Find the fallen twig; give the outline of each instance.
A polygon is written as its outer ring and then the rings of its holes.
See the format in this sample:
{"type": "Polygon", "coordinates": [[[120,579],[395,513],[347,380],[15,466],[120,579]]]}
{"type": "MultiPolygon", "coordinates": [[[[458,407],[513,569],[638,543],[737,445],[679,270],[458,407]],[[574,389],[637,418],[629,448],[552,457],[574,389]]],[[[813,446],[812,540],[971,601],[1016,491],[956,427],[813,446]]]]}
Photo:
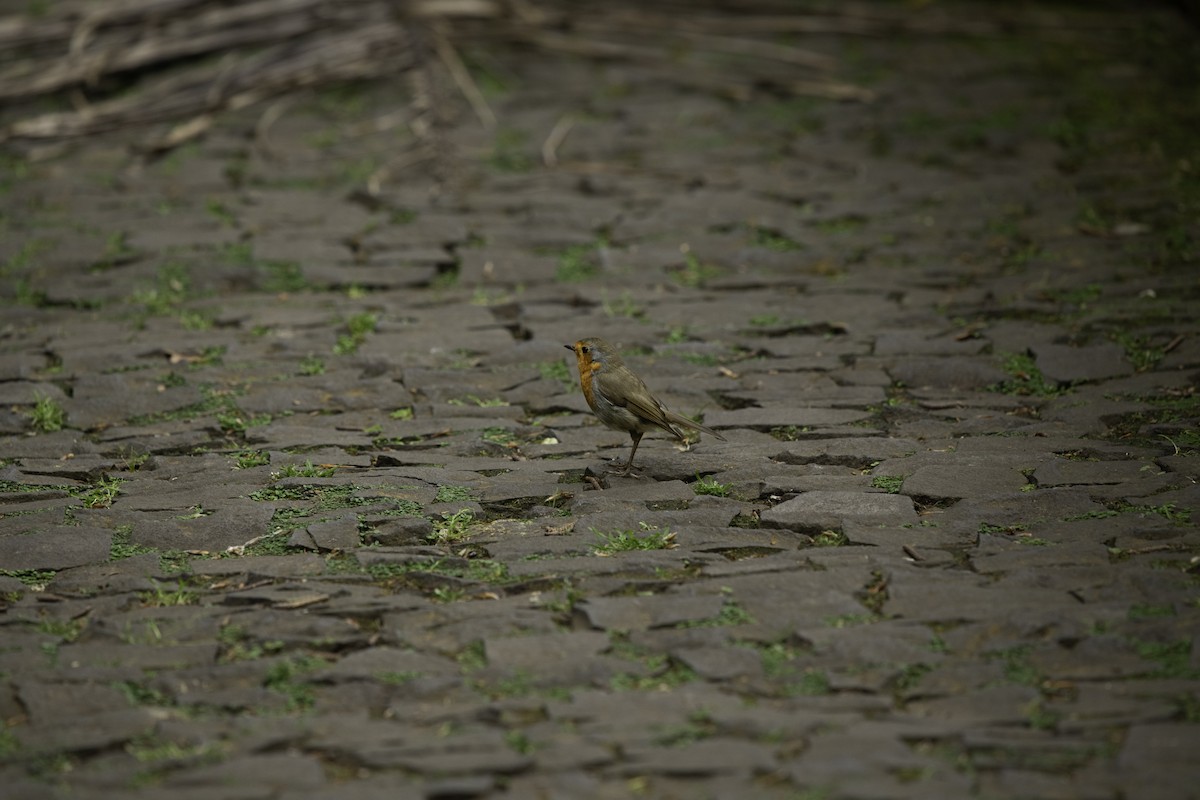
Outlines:
{"type": "Polygon", "coordinates": [[[554,167],[558,164],[557,153],[558,148],[566,138],[576,121],[569,115],[563,115],[556,122],[542,145],[541,151],[544,164],[549,167],[554,167]]]}

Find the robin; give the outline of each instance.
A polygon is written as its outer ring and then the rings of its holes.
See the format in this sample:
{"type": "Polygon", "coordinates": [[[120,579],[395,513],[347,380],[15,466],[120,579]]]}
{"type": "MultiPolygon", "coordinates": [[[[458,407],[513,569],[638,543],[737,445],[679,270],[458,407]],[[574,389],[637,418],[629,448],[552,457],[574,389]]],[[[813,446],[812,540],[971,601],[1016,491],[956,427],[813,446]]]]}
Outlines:
{"type": "Polygon", "coordinates": [[[588,404],[595,414],[607,427],[628,432],[632,440],[632,449],[628,461],[618,475],[630,475],[635,454],[643,434],[655,428],[660,428],[681,441],[684,437],[678,426],[707,433],[725,441],[725,437],[713,430],[667,409],[649,390],[644,382],[626,366],[614,348],[601,338],[589,337],[564,347],[575,352],[582,391],[588,404]]]}

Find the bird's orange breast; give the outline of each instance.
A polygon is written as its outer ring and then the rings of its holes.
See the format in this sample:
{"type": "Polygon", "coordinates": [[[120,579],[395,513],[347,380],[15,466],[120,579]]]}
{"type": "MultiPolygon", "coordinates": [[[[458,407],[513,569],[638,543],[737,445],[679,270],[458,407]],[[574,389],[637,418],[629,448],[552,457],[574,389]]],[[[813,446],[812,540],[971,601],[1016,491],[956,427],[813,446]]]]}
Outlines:
{"type": "Polygon", "coordinates": [[[593,386],[593,378],[595,374],[600,368],[600,364],[587,359],[585,364],[585,358],[581,355],[578,359],[578,364],[580,375],[580,384],[586,400],[589,406],[594,409],[596,405],[593,386]]]}

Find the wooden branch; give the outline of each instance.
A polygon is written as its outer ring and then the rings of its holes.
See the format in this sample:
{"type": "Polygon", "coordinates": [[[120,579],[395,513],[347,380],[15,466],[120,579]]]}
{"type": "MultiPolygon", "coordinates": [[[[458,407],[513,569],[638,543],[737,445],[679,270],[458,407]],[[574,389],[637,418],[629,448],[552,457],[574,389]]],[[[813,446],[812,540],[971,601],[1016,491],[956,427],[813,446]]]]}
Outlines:
{"type": "Polygon", "coordinates": [[[497,120],[489,105],[452,44],[443,27],[439,25],[434,29],[434,41],[436,52],[462,93],[467,99],[485,129],[490,130],[496,128],[497,120]]]}
{"type": "MultiPolygon", "coordinates": [[[[145,146],[163,150],[203,134],[221,112],[301,87],[409,72],[415,93],[406,118],[439,170],[448,162],[440,121],[452,110],[453,93],[441,90],[440,79],[449,76],[485,127],[495,127],[497,118],[459,54],[463,42],[505,40],[584,58],[632,62],[637,72],[663,82],[742,101],[761,89],[843,100],[869,101],[871,91],[829,77],[836,62],[829,56],[777,40],[779,32],[881,35],[897,30],[985,30],[1008,18],[999,12],[969,23],[936,9],[896,9],[853,0],[802,13],[773,13],[781,3],[756,4],[745,13],[716,13],[710,10],[670,13],[655,5],[616,2],[600,8],[544,0],[254,0],[232,3],[210,0],[58,0],[43,17],[0,17],[0,104],[68,91],[76,110],[17,118],[10,108],[0,139],[45,141],[89,135],[126,126],[168,123],[174,125],[145,146]],[[747,60],[748,69],[733,75],[708,54],[733,55],[747,60]]],[[[552,164],[571,123],[561,120],[544,143],[543,160],[552,164]]],[[[261,146],[270,150],[268,130],[279,111],[267,111],[260,122],[261,146]]],[[[389,176],[386,170],[373,181],[377,185],[389,176]]]]}
{"type": "Polygon", "coordinates": [[[19,120],[0,132],[0,141],[13,138],[40,139],[89,135],[127,125],[161,121],[230,108],[234,98],[254,97],[267,98],[291,89],[336,80],[352,80],[401,71],[409,65],[404,29],[396,23],[373,25],[336,34],[317,34],[307,47],[290,47],[284,42],[254,56],[245,56],[230,65],[203,65],[156,82],[136,92],[89,106],[79,111],[46,114],[19,120]]]}
{"type": "Polygon", "coordinates": [[[569,115],[563,115],[558,119],[542,145],[541,151],[544,165],[548,167],[554,167],[558,164],[557,150],[569,133],[575,122],[574,118],[569,115]]]}

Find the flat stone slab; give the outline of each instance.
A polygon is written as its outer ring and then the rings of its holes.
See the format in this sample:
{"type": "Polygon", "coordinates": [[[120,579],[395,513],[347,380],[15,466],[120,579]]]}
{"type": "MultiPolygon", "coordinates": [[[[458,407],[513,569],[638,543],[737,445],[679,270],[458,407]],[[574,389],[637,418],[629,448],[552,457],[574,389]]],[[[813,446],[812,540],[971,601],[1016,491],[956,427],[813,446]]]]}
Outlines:
{"type": "Polygon", "coordinates": [[[484,643],[484,653],[490,666],[512,671],[538,672],[547,662],[565,661],[573,659],[586,660],[595,657],[610,646],[608,634],[591,631],[573,631],[559,633],[541,634],[525,637],[500,637],[487,639],[484,643]]]}
{"type": "Polygon", "coordinates": [[[790,426],[820,428],[844,425],[871,417],[870,412],[857,410],[810,407],[779,406],[771,408],[750,408],[731,410],[717,410],[705,413],[705,425],[715,429],[745,427],[765,428],[790,426]]]}
{"type": "MultiPolygon", "coordinates": [[[[916,622],[955,622],[994,621],[996,617],[996,592],[988,586],[993,579],[987,576],[943,570],[937,574],[937,596],[931,599],[929,589],[931,577],[927,571],[914,569],[897,570],[891,572],[888,586],[889,596],[884,608],[888,616],[916,622]]],[[[1060,617],[1068,610],[1077,608],[1079,601],[1065,591],[1038,586],[1024,586],[1019,592],[1015,590],[1006,594],[1005,619],[1021,614],[1029,628],[1044,625],[1047,617],[1060,617]]]]}
{"type": "Polygon", "coordinates": [[[912,499],[903,495],[867,492],[814,491],[804,493],[761,513],[761,521],[764,527],[810,532],[819,532],[826,529],[840,529],[845,519],[862,524],[874,524],[890,527],[906,524],[915,524],[917,516],[912,499]]]}
{"type": "Polygon", "coordinates": [[[315,523],[305,529],[317,549],[328,551],[335,550],[348,550],[359,546],[360,541],[357,516],[353,511],[342,515],[336,519],[315,523]]]}
{"type": "Polygon", "coordinates": [[[156,378],[137,373],[84,376],[77,381],[75,394],[62,403],[73,426],[89,429],[112,425],[141,416],[155,415],[193,405],[203,398],[195,386],[166,387],[156,378]]]}
{"type": "Polygon", "coordinates": [[[1135,725],[1130,728],[1116,761],[1122,793],[1131,800],[1168,800],[1189,795],[1200,780],[1200,768],[1195,759],[1195,731],[1188,729],[1195,724],[1182,722],[1162,722],[1151,724],[1135,725]]]}
{"type": "Polygon", "coordinates": [[[664,531],[668,529],[675,531],[689,526],[716,527],[726,527],[739,513],[739,508],[726,506],[714,507],[693,502],[693,507],[679,510],[667,510],[655,512],[652,518],[644,507],[639,508],[588,513],[578,517],[574,529],[576,534],[582,534],[594,547],[603,543],[596,534],[611,534],[617,532],[632,532],[636,535],[642,535],[645,531],[643,524],[650,525],[652,530],[664,531]]]}
{"type": "Polygon", "coordinates": [[[920,663],[932,665],[941,661],[943,656],[931,651],[930,643],[932,639],[929,629],[922,625],[891,622],[865,622],[866,628],[856,625],[845,627],[831,627],[827,619],[821,627],[805,627],[797,632],[807,642],[811,643],[818,653],[833,656],[839,659],[867,664],[909,664],[920,663]]]}
{"type": "Polygon", "coordinates": [[[674,648],[670,651],[672,656],[701,676],[709,680],[727,681],[745,677],[756,677],[763,674],[762,656],[750,648],[738,648],[726,644],[722,646],[682,647],[674,648]]]}
{"type": "Polygon", "coordinates": [[[275,584],[230,592],[224,595],[222,602],[228,605],[270,606],[275,608],[288,609],[309,608],[326,602],[331,598],[331,593],[301,584],[275,584]]]}
{"type": "Polygon", "coordinates": [[[63,646],[59,651],[61,665],[66,669],[88,672],[94,670],[110,670],[134,668],[141,670],[176,670],[188,667],[213,664],[216,660],[218,649],[216,642],[208,642],[172,645],[126,644],[113,644],[102,642],[75,642],[63,646]]]}
{"type": "Polygon", "coordinates": [[[46,366],[46,356],[42,353],[22,352],[0,354],[0,382],[6,383],[33,377],[35,373],[46,366]]]}
{"type": "MultiPolygon", "coordinates": [[[[232,548],[239,548],[270,532],[274,507],[268,504],[245,500],[218,501],[219,505],[196,505],[156,510],[122,509],[119,500],[112,510],[113,519],[133,527],[132,540],[135,544],[158,548],[165,551],[176,550],[205,552],[215,555],[232,548]]],[[[197,495],[192,495],[193,503],[201,498],[197,495]]]]}
{"type": "Polygon", "coordinates": [[[484,684],[503,686],[506,681],[536,679],[539,685],[561,687],[587,685],[608,685],[616,675],[642,672],[642,666],[606,652],[613,645],[608,632],[579,630],[563,632],[538,633],[526,636],[500,636],[484,638],[482,646],[488,665],[473,675],[484,684]]]}
{"type": "Polygon", "coordinates": [[[94,442],[89,441],[80,431],[66,429],[54,432],[43,433],[33,436],[24,435],[7,437],[0,437],[0,452],[7,458],[42,458],[57,459],[68,458],[75,454],[89,453],[97,453],[101,450],[94,442]]]}
{"type": "Polygon", "coordinates": [[[1126,358],[1124,347],[1115,343],[1106,343],[1079,347],[1038,342],[1030,347],[1038,368],[1047,379],[1064,383],[1094,381],[1131,374],[1134,368],[1126,358]]]}
{"type": "Polygon", "coordinates": [[[1040,464],[1033,473],[1034,481],[1040,486],[1046,487],[1076,485],[1108,485],[1132,482],[1162,474],[1160,468],[1152,462],[1130,461],[1078,461],[1062,459],[1040,464]]]}
{"type": "Polygon", "coordinates": [[[965,390],[982,389],[1001,382],[1008,377],[1004,371],[984,360],[967,356],[911,356],[898,358],[890,364],[885,360],[887,370],[894,380],[914,388],[931,388],[965,390]]]}
{"type": "Polygon", "coordinates": [[[1012,541],[997,549],[980,547],[986,551],[972,558],[972,563],[977,572],[984,574],[1000,573],[1049,567],[1088,566],[1100,567],[1109,563],[1109,552],[1102,542],[1077,542],[1061,544],[1045,544],[1043,540],[1038,539],[1025,544],[1029,539],[1022,535],[1012,536],[1012,541]]]}
{"type": "Polygon", "coordinates": [[[1191,773],[1200,774],[1200,765],[1195,765],[1195,747],[1196,741],[1194,727],[1188,723],[1171,722],[1155,724],[1138,725],[1131,728],[1118,757],[1118,765],[1139,772],[1146,772],[1151,764],[1162,762],[1173,765],[1185,763],[1191,765],[1191,773]]]}
{"type": "Polygon", "coordinates": [[[1086,490],[1070,487],[1054,487],[1025,492],[1018,492],[990,497],[968,497],[937,515],[935,519],[940,526],[974,534],[984,525],[1003,527],[1014,525],[1028,525],[1045,520],[1065,521],[1069,518],[1107,511],[1103,504],[1094,501],[1086,490]]]}
{"type": "Polygon", "coordinates": [[[798,441],[789,444],[775,456],[774,460],[789,464],[816,464],[863,468],[873,463],[906,456],[919,451],[921,447],[915,440],[909,439],[872,436],[866,436],[859,438],[845,438],[798,441]]]}
{"type": "Polygon", "coordinates": [[[603,492],[605,501],[633,501],[643,503],[668,503],[673,502],[686,503],[695,499],[696,495],[691,486],[679,480],[656,481],[632,480],[627,482],[614,480],[610,480],[610,487],[603,492]]]}
{"type": "Polygon", "coordinates": [[[223,787],[233,786],[270,788],[272,792],[289,791],[320,793],[326,782],[323,769],[318,759],[311,756],[286,753],[268,754],[231,759],[217,764],[199,766],[172,773],[166,777],[166,785],[178,792],[194,788],[203,788],[209,791],[223,791],[223,787]]]}
{"type": "Polygon", "coordinates": [[[244,573],[274,577],[295,577],[321,574],[324,570],[325,564],[322,558],[314,554],[297,554],[285,556],[266,555],[260,556],[241,556],[232,558],[198,559],[190,561],[189,570],[195,575],[234,575],[244,573]]]}
{"type": "Polygon", "coordinates": [[[923,466],[904,478],[901,491],[907,495],[935,500],[958,499],[969,497],[982,497],[1010,492],[1018,491],[1028,483],[1024,474],[1015,468],[1001,465],[967,467],[955,464],[923,466]]]}
{"type": "Polygon", "coordinates": [[[625,753],[631,761],[618,772],[631,775],[651,773],[684,776],[703,776],[724,772],[763,774],[773,771],[778,766],[771,747],[738,739],[717,737],[676,747],[630,747],[625,753]]]}
{"type": "Polygon", "coordinates": [[[372,519],[369,515],[365,521],[371,529],[362,534],[362,538],[368,545],[373,543],[384,546],[423,544],[433,531],[433,524],[425,517],[392,517],[372,519]]]}
{"type": "Polygon", "coordinates": [[[45,528],[36,532],[7,536],[0,539],[0,569],[17,570],[56,570],[108,561],[112,540],[112,531],[100,528],[91,527],[58,525],[45,528]]]}
{"type": "Polygon", "coordinates": [[[864,616],[866,610],[855,595],[870,578],[870,562],[859,555],[860,567],[856,568],[818,571],[814,569],[771,570],[738,575],[721,575],[720,580],[753,622],[739,628],[739,632],[754,632],[756,638],[769,641],[781,636],[794,634],[796,630],[822,624],[833,618],[864,616]]]}
{"type": "Polygon", "coordinates": [[[657,595],[648,597],[591,598],[576,609],[590,626],[601,629],[627,631],[658,627],[671,626],[687,622],[697,622],[714,618],[719,614],[724,604],[724,599],[717,595],[682,596],[678,595],[657,595]]]}
{"type": "Polygon", "coordinates": [[[1030,662],[1040,673],[1054,680],[1073,681],[1108,681],[1123,680],[1146,675],[1154,671],[1157,665],[1137,654],[1129,643],[1112,636],[1094,636],[1083,640],[1070,649],[1039,650],[1031,655],[1030,662]]]}
{"type": "Polygon", "coordinates": [[[165,712],[142,708],[111,711],[49,725],[17,726],[13,732],[22,750],[27,754],[62,752],[93,751],[122,744],[136,737],[151,733],[155,725],[166,716],[165,712]]]}
{"type": "Polygon", "coordinates": [[[944,720],[952,720],[962,723],[988,723],[994,725],[1016,725],[1024,723],[1028,718],[1030,709],[1039,699],[1039,693],[1032,687],[1009,685],[1003,685],[977,689],[958,695],[929,700],[915,701],[909,704],[909,710],[916,716],[944,720]]]}
{"type": "Polygon", "coordinates": [[[247,432],[247,438],[256,445],[276,449],[307,447],[337,446],[344,447],[350,446],[365,447],[371,445],[371,437],[361,431],[346,431],[314,425],[301,425],[286,419],[283,421],[250,428],[247,432]]]}
{"type": "Polygon", "coordinates": [[[455,669],[457,665],[449,659],[415,650],[410,650],[387,646],[377,646],[352,653],[341,659],[335,664],[316,673],[314,677],[324,680],[336,681],[349,680],[407,680],[419,675],[439,675],[455,669]]]}
{"type": "Polygon", "coordinates": [[[29,722],[36,725],[53,723],[64,705],[72,707],[78,717],[86,717],[97,714],[120,710],[128,710],[128,701],[116,686],[98,683],[50,683],[37,680],[25,680],[17,683],[16,687],[18,696],[28,715],[29,722]]]}

